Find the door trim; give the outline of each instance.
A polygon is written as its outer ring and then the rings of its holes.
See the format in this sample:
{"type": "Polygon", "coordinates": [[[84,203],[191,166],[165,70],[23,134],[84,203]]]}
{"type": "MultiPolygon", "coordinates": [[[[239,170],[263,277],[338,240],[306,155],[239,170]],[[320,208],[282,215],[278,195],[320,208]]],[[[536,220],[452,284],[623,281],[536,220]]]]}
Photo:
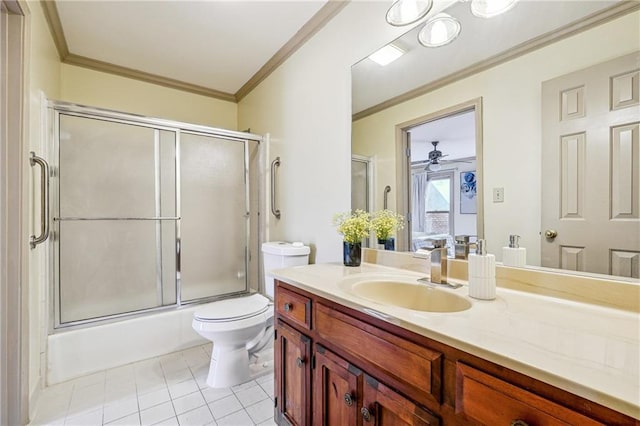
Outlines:
{"type": "Polygon", "coordinates": [[[0,118],[3,132],[0,138],[0,151],[7,155],[0,156],[0,264],[0,348],[3,354],[0,370],[0,424],[28,424],[29,363],[28,352],[29,335],[28,312],[28,216],[26,207],[28,188],[27,174],[28,162],[26,139],[28,122],[26,97],[28,84],[27,63],[28,7],[24,2],[16,0],[2,0],[3,29],[2,52],[6,79],[2,81],[2,102],[0,118]]]}
{"type": "MultiPolygon", "coordinates": [[[[408,153],[409,145],[408,131],[413,127],[426,123],[471,110],[474,110],[475,120],[476,165],[477,195],[477,221],[476,226],[478,239],[484,238],[484,206],[483,151],[482,96],[474,99],[395,125],[396,141],[396,180],[398,188],[398,195],[396,199],[396,211],[400,212],[410,218],[411,165],[408,153]]],[[[408,219],[404,232],[398,232],[397,251],[409,251],[411,224],[412,219],[408,219]]]]}

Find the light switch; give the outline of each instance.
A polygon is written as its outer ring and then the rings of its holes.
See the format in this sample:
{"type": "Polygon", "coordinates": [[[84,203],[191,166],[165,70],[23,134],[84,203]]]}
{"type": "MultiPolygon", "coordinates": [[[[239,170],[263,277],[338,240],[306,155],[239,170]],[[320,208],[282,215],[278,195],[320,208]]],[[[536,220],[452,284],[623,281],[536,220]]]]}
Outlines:
{"type": "Polygon", "coordinates": [[[495,203],[499,203],[504,202],[504,188],[500,187],[501,188],[493,188],[493,202],[495,203]]]}

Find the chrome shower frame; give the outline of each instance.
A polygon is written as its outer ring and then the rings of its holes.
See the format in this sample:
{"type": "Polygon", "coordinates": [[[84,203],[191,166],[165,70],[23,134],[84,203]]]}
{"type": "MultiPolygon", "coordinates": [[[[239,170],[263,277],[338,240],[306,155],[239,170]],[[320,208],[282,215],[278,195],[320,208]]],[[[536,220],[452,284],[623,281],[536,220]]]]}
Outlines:
{"type": "MultiPolygon", "coordinates": [[[[49,333],[88,326],[97,323],[105,323],[161,311],[173,310],[188,305],[207,302],[250,292],[251,225],[250,216],[251,210],[249,156],[251,142],[257,142],[260,158],[264,139],[263,136],[246,132],[241,132],[163,119],[131,114],[59,101],[50,100],[47,104],[51,153],[50,221],[51,225],[51,260],[49,270],[49,333]],[[138,220],[156,220],[156,236],[163,220],[175,220],[176,303],[163,306],[159,298],[160,306],[140,310],[69,322],[61,323],[60,278],[60,255],[59,250],[60,222],[66,220],[97,220],[95,219],[138,220]],[[60,218],[60,186],[59,175],[60,153],[60,131],[59,124],[61,115],[66,115],[149,128],[154,130],[154,145],[159,145],[159,131],[175,132],[175,195],[176,209],[174,217],[159,217],[159,197],[157,184],[155,198],[156,206],[156,217],[98,218],[60,218]],[[183,302],[181,298],[181,169],[180,141],[182,133],[228,140],[244,144],[245,218],[245,287],[243,291],[214,296],[183,302]]],[[[156,262],[156,274],[159,291],[157,297],[162,298],[162,263],[156,262]]],[[[262,238],[262,215],[258,211],[258,243],[262,238]]],[[[156,259],[161,249],[161,240],[156,237],[156,259]]],[[[157,183],[158,159],[156,156],[155,170],[157,183]]],[[[258,200],[259,210],[262,210],[262,201],[258,200]]],[[[257,268],[262,267],[258,257],[257,268]]],[[[259,190],[260,198],[264,192],[259,190]]],[[[255,173],[262,173],[261,169],[255,173]]]]}

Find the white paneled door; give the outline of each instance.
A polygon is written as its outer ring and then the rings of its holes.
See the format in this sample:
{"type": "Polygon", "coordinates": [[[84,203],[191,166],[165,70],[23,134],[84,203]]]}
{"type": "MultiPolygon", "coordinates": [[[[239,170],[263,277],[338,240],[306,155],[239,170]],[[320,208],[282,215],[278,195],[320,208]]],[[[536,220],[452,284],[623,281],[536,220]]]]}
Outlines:
{"type": "Polygon", "coordinates": [[[622,57],[544,82],[542,88],[542,266],[639,278],[640,270],[640,53],[636,52],[622,57]]]}

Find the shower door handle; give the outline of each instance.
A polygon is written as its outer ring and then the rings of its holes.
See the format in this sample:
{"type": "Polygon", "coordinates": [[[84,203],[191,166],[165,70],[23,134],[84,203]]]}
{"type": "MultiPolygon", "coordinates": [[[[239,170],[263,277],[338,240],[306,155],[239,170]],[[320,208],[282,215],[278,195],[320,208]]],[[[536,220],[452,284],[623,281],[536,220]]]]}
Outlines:
{"type": "Polygon", "coordinates": [[[274,216],[278,219],[280,219],[281,214],[279,209],[276,208],[276,182],[275,173],[276,167],[280,167],[280,157],[276,157],[271,164],[271,211],[274,216]]]}
{"type": "Polygon", "coordinates": [[[33,167],[37,165],[41,167],[41,181],[40,215],[41,225],[40,236],[30,235],[30,246],[33,250],[37,245],[46,241],[49,235],[49,166],[45,159],[39,157],[32,151],[30,154],[30,166],[33,167]]]}

